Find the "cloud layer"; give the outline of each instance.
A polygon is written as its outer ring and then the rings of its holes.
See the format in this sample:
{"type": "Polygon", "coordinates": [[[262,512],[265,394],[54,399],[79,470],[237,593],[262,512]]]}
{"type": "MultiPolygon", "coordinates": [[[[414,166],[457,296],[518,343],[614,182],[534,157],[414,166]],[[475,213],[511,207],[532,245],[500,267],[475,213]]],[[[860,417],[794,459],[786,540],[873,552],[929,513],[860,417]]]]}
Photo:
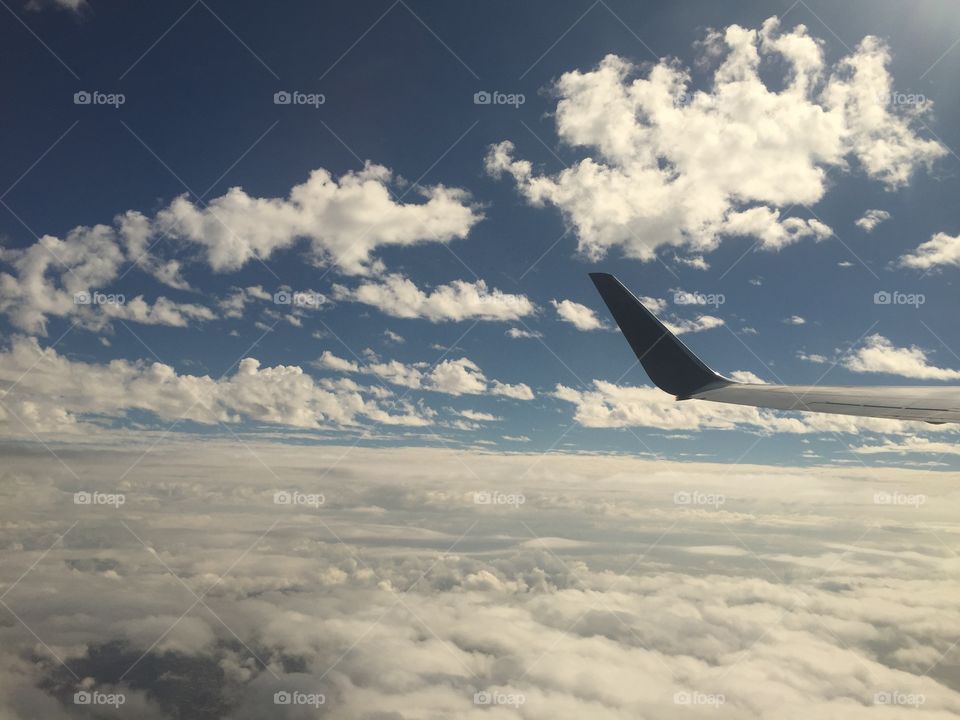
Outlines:
{"type": "Polygon", "coordinates": [[[147,718],[459,717],[542,718],[812,717],[893,718],[919,711],[932,718],[956,717],[960,710],[953,643],[960,632],[960,618],[951,584],[958,568],[955,518],[960,509],[955,473],[827,467],[814,474],[794,468],[651,462],[626,457],[501,455],[422,449],[309,448],[177,443],[122,451],[94,448],[65,457],[76,477],[55,461],[29,452],[8,453],[3,471],[9,501],[0,511],[6,544],[22,550],[0,554],[8,621],[0,624],[0,714],[12,720],[83,717],[71,699],[78,688],[126,694],[121,714],[147,718]],[[77,491],[124,493],[123,507],[72,503],[77,491]],[[322,706],[275,705],[275,692],[323,694],[322,706]],[[277,491],[300,499],[323,494],[317,505],[274,502],[277,491]]]}
{"type": "Polygon", "coordinates": [[[51,348],[41,348],[34,338],[15,338],[10,348],[0,353],[0,379],[6,388],[0,407],[0,424],[5,434],[32,435],[39,433],[70,434],[93,431],[93,420],[123,419],[140,410],[167,423],[190,421],[207,425],[247,421],[303,428],[314,428],[356,425],[363,420],[390,425],[424,426],[432,423],[430,413],[407,402],[385,402],[382,388],[366,388],[348,381],[315,380],[298,366],[263,367],[254,357],[243,358],[234,370],[221,378],[184,374],[161,362],[132,362],[117,359],[105,365],[71,360],[51,348]]]}

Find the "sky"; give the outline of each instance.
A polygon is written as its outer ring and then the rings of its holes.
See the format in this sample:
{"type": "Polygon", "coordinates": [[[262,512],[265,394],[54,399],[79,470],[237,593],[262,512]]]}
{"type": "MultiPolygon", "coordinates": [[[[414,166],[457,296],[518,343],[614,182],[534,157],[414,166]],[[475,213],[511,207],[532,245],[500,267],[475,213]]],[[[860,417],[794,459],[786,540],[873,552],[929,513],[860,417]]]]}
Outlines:
{"type": "Polygon", "coordinates": [[[829,717],[958,716],[955,473],[960,463],[956,427],[677,401],[652,386],[597,294],[587,273],[613,272],[718,373],[747,382],[831,385],[960,384],[960,332],[953,318],[960,261],[960,227],[952,211],[960,181],[960,18],[947,0],[911,3],[558,1],[287,3],[281,8],[211,0],[125,5],[92,0],[3,0],[0,205],[0,487],[3,497],[0,716],[94,717],[70,699],[80,690],[124,693],[126,712],[142,717],[439,717],[768,717],[772,711],[829,717]],[[274,692],[324,695],[324,707],[274,704],[274,692]]]}
{"type": "Polygon", "coordinates": [[[896,433],[900,450],[872,458],[876,463],[956,462],[948,456],[923,457],[907,439],[950,437],[952,428],[805,418],[785,429],[779,415],[676,405],[650,387],[587,279],[588,271],[612,271],[685,335],[690,345],[721,373],[748,372],[761,381],[830,384],[956,382],[958,338],[949,319],[960,240],[949,210],[956,180],[953,18],[942,3],[922,4],[916,13],[885,4],[851,7],[686,4],[674,9],[608,4],[501,5],[473,13],[462,6],[363,5],[352,7],[302,4],[267,19],[254,7],[193,5],[129,9],[51,2],[8,8],[3,44],[32,70],[5,74],[1,300],[4,378],[13,383],[42,351],[73,378],[124,370],[122,401],[104,399],[92,378],[66,396],[55,391],[63,375],[30,372],[5,397],[4,428],[23,438],[169,427],[196,434],[291,432],[308,442],[335,439],[545,451],[554,448],[736,460],[758,436],[750,458],[851,461],[896,433]],[[307,304],[283,306],[273,296],[287,289],[307,304]],[[217,394],[188,411],[198,386],[217,394]],[[252,397],[237,398],[244,377],[252,397]]]}

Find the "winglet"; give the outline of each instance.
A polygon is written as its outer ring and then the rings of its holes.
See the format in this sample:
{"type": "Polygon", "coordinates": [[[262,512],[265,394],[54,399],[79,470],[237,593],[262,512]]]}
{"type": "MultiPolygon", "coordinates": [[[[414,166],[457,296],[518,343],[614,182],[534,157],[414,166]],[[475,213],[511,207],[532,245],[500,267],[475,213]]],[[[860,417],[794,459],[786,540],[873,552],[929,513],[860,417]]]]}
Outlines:
{"type": "Polygon", "coordinates": [[[590,277],[640,362],[651,379],[658,387],[680,399],[685,399],[700,391],[733,383],[711,370],[672,333],[614,276],[606,273],[590,273],[590,277]]]}

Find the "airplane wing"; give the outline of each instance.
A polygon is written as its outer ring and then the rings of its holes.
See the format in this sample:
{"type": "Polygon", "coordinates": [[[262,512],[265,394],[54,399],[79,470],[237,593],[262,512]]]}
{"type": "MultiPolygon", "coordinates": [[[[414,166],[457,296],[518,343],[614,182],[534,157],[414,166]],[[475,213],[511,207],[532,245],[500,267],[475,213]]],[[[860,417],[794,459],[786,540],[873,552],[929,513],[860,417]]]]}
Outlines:
{"type": "Polygon", "coordinates": [[[767,408],[920,421],[935,423],[960,422],[960,387],[928,386],[818,386],[753,384],[736,382],[714,372],[695,355],[646,308],[641,302],[611,274],[591,272],[590,276],[626,339],[650,378],[659,388],[681,400],[695,399],[767,408]]]}

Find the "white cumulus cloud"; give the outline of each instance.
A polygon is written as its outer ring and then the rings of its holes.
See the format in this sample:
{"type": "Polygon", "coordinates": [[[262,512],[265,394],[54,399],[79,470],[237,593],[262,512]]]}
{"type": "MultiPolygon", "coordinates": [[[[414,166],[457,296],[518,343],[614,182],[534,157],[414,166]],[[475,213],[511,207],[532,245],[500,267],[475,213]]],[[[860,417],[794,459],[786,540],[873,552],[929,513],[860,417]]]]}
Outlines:
{"type": "Polygon", "coordinates": [[[537,307],[525,295],[505,293],[498,289],[489,289],[483,279],[472,282],[461,280],[438,286],[427,292],[416,286],[414,282],[402,275],[393,273],[380,278],[362,282],[353,289],[336,283],[333,288],[334,297],[339,300],[358,302],[372,306],[389,315],[402,318],[424,318],[433,322],[473,320],[510,321],[532,314],[537,307]]]}
{"type": "Polygon", "coordinates": [[[931,365],[925,352],[916,346],[906,347],[897,347],[887,338],[878,334],[867,336],[861,347],[846,357],[843,363],[847,369],[861,373],[883,373],[918,379],[947,380],[960,379],[960,370],[938,367],[931,365]]]}
{"type": "Polygon", "coordinates": [[[783,34],[773,17],[758,30],[733,25],[708,35],[705,44],[707,59],[718,62],[708,90],[690,90],[690,74],[673,60],[664,59],[643,72],[621,57],[609,54],[594,70],[565,72],[557,83],[556,129],[562,143],[590,154],[556,175],[538,174],[530,161],[516,158],[513,142],[505,141],[491,147],[485,162],[489,174],[512,176],[520,193],[533,205],[556,205],[577,234],[579,252],[594,260],[616,247],[629,257],[647,261],[663,246],[681,247],[700,255],[715,248],[724,236],[745,235],[757,238],[762,248],[776,250],[803,238],[824,239],[833,231],[816,218],[785,217],[782,208],[816,203],[827,193],[827,170],[847,167],[853,159],[869,177],[892,189],[906,184],[914,171],[946,154],[943,145],[917,136],[914,122],[930,105],[905,110],[888,103],[893,81],[887,69],[890,53],[880,40],[868,35],[850,54],[831,67],[824,58],[822,46],[801,24],[783,34]],[[761,78],[761,63],[779,63],[785,70],[778,89],[761,78]]]}
{"type": "Polygon", "coordinates": [[[855,225],[868,233],[873,231],[878,225],[887,220],[892,216],[888,211],[877,209],[871,209],[866,211],[864,215],[855,221],[855,225]]]}
{"type": "Polygon", "coordinates": [[[558,301],[555,299],[550,302],[556,310],[558,317],[565,322],[571,324],[579,330],[584,331],[598,330],[606,327],[593,310],[586,306],[568,299],[558,301]]]}
{"type": "Polygon", "coordinates": [[[911,252],[899,257],[899,264],[904,267],[926,270],[940,266],[960,266],[960,235],[952,236],[943,232],[938,232],[927,241],[921,244],[911,252]]]}

